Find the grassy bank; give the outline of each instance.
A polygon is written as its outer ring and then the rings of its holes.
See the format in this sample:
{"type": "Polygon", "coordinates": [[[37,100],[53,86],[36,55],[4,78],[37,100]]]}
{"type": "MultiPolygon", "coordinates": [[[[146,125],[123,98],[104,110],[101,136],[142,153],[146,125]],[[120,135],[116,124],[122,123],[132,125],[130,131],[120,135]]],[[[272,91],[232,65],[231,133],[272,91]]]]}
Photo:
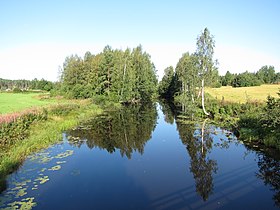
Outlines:
{"type": "Polygon", "coordinates": [[[19,167],[21,163],[25,160],[27,156],[42,149],[46,148],[50,145],[59,142],[62,138],[62,131],[72,128],[80,122],[84,120],[88,117],[93,116],[102,112],[102,110],[99,106],[92,104],[88,102],[76,102],[80,105],[68,112],[64,112],[63,105],[59,108],[55,107],[56,108],[49,107],[49,111],[48,118],[46,121],[33,122],[29,129],[29,133],[28,137],[24,138],[23,140],[17,141],[10,146],[1,148],[0,159],[0,179],[4,179],[6,175],[12,172],[19,167]],[[58,112],[61,108],[62,112],[58,112]]]}
{"type": "Polygon", "coordinates": [[[48,98],[48,94],[36,93],[6,93],[0,92],[0,114],[12,113],[14,112],[21,111],[28,108],[34,107],[38,107],[47,105],[52,104],[57,102],[57,100],[53,99],[45,99],[48,98]]]}
{"type": "Polygon", "coordinates": [[[250,87],[244,87],[234,88],[230,86],[224,86],[220,88],[206,88],[206,92],[208,93],[215,98],[219,100],[225,99],[224,100],[226,101],[240,103],[244,103],[252,101],[252,102],[256,101],[261,102],[265,102],[267,98],[268,94],[274,97],[277,97],[277,93],[279,90],[280,86],[279,84],[277,85],[265,85],[250,87]]]}
{"type": "MultiPolygon", "coordinates": [[[[265,145],[267,148],[272,147],[280,150],[280,115],[279,117],[280,109],[280,94],[279,85],[265,85],[265,86],[246,88],[232,88],[226,87],[219,89],[214,89],[222,92],[222,90],[229,89],[228,93],[224,92],[224,95],[232,93],[237,90],[251,89],[255,91],[260,88],[264,88],[265,92],[259,93],[255,92],[256,97],[265,97],[264,93],[269,89],[275,91],[275,93],[270,95],[276,96],[274,97],[270,96],[265,98],[262,102],[259,102],[254,100],[240,101],[236,94],[236,98],[231,101],[225,99],[223,100],[218,100],[209,94],[206,95],[205,105],[207,112],[209,112],[213,123],[221,127],[234,131],[238,138],[244,142],[249,142],[256,146],[257,145],[265,145]]],[[[182,97],[176,97],[182,109],[179,118],[184,121],[192,121],[195,119],[205,119],[206,116],[202,110],[201,102],[198,100],[193,104],[187,97],[184,102],[182,97]]]]}

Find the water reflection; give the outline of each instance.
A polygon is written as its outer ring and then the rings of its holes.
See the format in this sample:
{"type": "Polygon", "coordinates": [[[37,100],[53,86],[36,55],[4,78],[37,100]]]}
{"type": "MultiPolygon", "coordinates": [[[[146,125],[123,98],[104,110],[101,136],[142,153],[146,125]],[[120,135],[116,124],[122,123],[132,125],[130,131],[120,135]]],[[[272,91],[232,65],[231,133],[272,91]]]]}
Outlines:
{"type": "Polygon", "coordinates": [[[160,101],[161,107],[161,109],[164,114],[164,120],[166,123],[173,124],[175,119],[176,113],[176,108],[174,104],[170,103],[169,104],[166,100],[162,100],[160,101]]]}
{"type": "Polygon", "coordinates": [[[199,126],[193,122],[181,120],[177,118],[174,114],[179,112],[172,111],[173,106],[166,103],[161,103],[162,107],[162,110],[166,117],[165,118],[170,119],[172,114],[176,119],[177,129],[179,133],[181,141],[185,145],[191,160],[190,161],[190,170],[194,176],[196,188],[197,193],[201,196],[204,201],[208,200],[209,195],[213,193],[213,189],[214,187],[212,174],[217,172],[218,168],[217,161],[209,158],[208,155],[212,148],[213,140],[211,135],[211,130],[209,126],[206,126],[207,119],[199,126]]]}
{"type": "MultiPolygon", "coordinates": [[[[186,108],[173,110],[175,106],[166,102],[161,102],[162,110],[165,115],[165,120],[167,123],[172,117],[175,120],[181,141],[185,145],[190,157],[190,171],[195,179],[196,191],[205,202],[213,192],[214,186],[213,175],[217,173],[218,169],[218,162],[215,160],[210,158],[209,155],[214,148],[229,149],[230,145],[234,143],[236,146],[240,144],[232,132],[215,127],[207,124],[207,119],[200,123],[188,120],[193,118],[191,114],[183,112],[186,108]],[[214,137],[220,139],[217,141],[213,141],[214,137]]],[[[257,152],[257,161],[259,169],[255,176],[264,181],[264,184],[270,186],[271,190],[275,192],[274,197],[275,205],[280,206],[280,157],[279,153],[270,150],[262,151],[263,152],[257,151],[258,147],[250,145],[246,145],[247,149],[244,155],[245,158],[247,152],[252,151],[257,152]]]]}
{"type": "Polygon", "coordinates": [[[209,127],[205,126],[206,119],[202,124],[199,129],[195,124],[191,124],[177,123],[177,128],[179,132],[180,137],[182,141],[186,146],[186,148],[191,159],[190,166],[190,170],[193,174],[195,180],[196,188],[197,193],[201,196],[204,201],[208,200],[209,195],[213,193],[214,184],[213,183],[213,174],[217,172],[218,168],[217,161],[209,158],[208,154],[211,152],[213,141],[209,127]]]}
{"type": "Polygon", "coordinates": [[[102,149],[106,149],[109,153],[112,153],[119,149],[122,156],[125,155],[130,159],[133,152],[137,151],[143,155],[145,143],[151,138],[151,135],[156,126],[157,112],[155,104],[147,104],[139,106],[127,106],[120,109],[121,110],[107,112],[92,119],[72,130],[66,132],[70,144],[80,147],[84,143],[90,148],[98,147],[102,149]]]}
{"type": "Polygon", "coordinates": [[[275,157],[271,157],[261,154],[259,154],[258,157],[258,161],[259,171],[256,175],[256,176],[264,181],[265,185],[269,185],[271,188],[275,193],[273,197],[274,200],[276,205],[279,207],[280,207],[280,163],[279,159],[275,159],[275,157]]]}

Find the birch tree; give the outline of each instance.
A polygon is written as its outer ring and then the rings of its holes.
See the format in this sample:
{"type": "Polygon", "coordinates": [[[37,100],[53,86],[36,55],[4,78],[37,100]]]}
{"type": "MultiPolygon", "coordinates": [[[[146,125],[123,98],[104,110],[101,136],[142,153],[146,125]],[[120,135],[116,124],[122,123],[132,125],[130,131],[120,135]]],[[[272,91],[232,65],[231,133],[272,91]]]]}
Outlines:
{"type": "Polygon", "coordinates": [[[213,58],[215,43],[214,38],[210,33],[210,32],[206,27],[203,32],[198,36],[196,46],[197,44],[196,55],[198,59],[199,72],[199,76],[201,80],[201,101],[203,110],[206,115],[209,115],[205,108],[204,99],[205,98],[204,93],[204,88],[205,82],[208,82],[207,78],[212,78],[212,73],[215,68],[215,64],[214,63],[213,58]]]}

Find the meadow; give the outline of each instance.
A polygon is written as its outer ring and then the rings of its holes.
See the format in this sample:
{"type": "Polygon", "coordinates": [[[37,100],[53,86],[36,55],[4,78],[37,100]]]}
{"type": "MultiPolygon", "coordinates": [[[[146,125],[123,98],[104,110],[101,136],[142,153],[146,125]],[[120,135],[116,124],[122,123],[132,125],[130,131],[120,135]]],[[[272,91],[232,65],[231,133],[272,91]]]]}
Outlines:
{"type": "Polygon", "coordinates": [[[43,99],[43,98],[48,96],[47,94],[37,93],[10,93],[0,92],[0,114],[4,114],[16,112],[24,110],[29,108],[36,107],[40,107],[42,106],[51,104],[56,102],[56,100],[52,99],[43,99]]]}
{"type": "Polygon", "coordinates": [[[258,101],[259,102],[265,102],[267,98],[268,94],[274,97],[277,97],[277,92],[279,92],[280,86],[279,84],[275,85],[266,85],[247,87],[242,87],[234,88],[230,86],[224,86],[220,88],[206,88],[206,92],[215,98],[219,99],[220,100],[224,99],[225,101],[241,103],[258,101]]]}

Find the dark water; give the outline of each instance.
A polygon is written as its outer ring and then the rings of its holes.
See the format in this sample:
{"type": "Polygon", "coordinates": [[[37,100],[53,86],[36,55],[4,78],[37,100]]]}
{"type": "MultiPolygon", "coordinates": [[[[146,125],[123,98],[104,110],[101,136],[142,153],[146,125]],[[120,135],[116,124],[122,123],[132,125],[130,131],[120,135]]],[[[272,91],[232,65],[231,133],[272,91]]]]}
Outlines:
{"type": "Polygon", "coordinates": [[[206,121],[199,123],[186,123],[177,119],[168,106],[150,106],[132,107],[106,113],[94,119],[90,119],[82,125],[63,134],[63,142],[34,155],[27,159],[19,170],[8,177],[7,188],[0,196],[0,209],[5,207],[32,209],[135,209],[279,209],[280,193],[280,170],[279,157],[270,153],[265,154],[262,150],[256,151],[238,141],[236,137],[230,132],[211,125],[206,121]]]}

